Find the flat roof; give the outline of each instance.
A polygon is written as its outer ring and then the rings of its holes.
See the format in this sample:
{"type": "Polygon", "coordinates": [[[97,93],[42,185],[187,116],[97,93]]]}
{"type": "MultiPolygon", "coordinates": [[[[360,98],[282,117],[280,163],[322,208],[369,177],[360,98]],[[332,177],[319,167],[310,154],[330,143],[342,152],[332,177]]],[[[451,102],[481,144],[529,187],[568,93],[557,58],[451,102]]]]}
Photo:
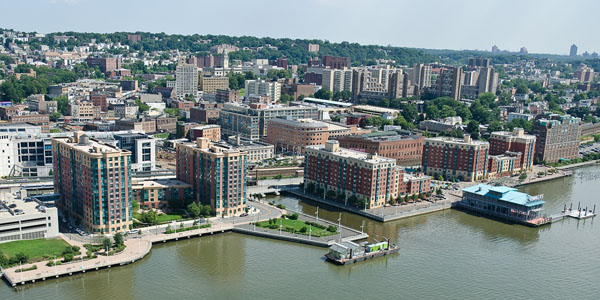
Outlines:
{"type": "Polygon", "coordinates": [[[326,104],[343,107],[348,107],[352,106],[352,103],[349,103],[331,100],[320,99],[318,98],[306,97],[302,99],[304,100],[302,101],[314,103],[326,104]]]}
{"type": "MultiPolygon", "coordinates": [[[[35,208],[39,205],[37,202],[33,201],[29,202],[24,202],[26,201],[18,199],[14,199],[12,200],[5,201],[7,206],[14,204],[16,204],[16,207],[12,208],[11,208],[14,212],[16,208],[17,209],[21,209],[26,214],[22,215],[14,215],[17,216],[25,216],[37,214],[42,214],[44,213],[35,208]]],[[[0,219],[8,218],[14,216],[8,211],[4,211],[0,212],[0,219]]]]}
{"type": "Polygon", "coordinates": [[[366,162],[375,164],[380,163],[394,163],[397,161],[394,159],[381,156],[358,151],[351,150],[346,148],[338,148],[338,151],[333,152],[326,150],[326,145],[314,145],[312,146],[307,146],[306,149],[313,149],[330,153],[336,156],[354,159],[366,162]]]}
{"type": "Polygon", "coordinates": [[[439,136],[441,137],[434,137],[424,139],[427,141],[435,141],[453,143],[457,144],[480,145],[489,145],[489,143],[487,142],[482,141],[478,140],[472,140],[469,142],[465,142],[464,139],[451,137],[439,136]]]}
{"type": "Polygon", "coordinates": [[[400,110],[387,108],[380,107],[368,105],[357,105],[352,108],[356,109],[381,113],[400,113],[400,110]]]}
{"type": "MultiPolygon", "coordinates": [[[[85,143],[78,143],[74,142],[72,138],[64,137],[57,137],[53,139],[55,139],[62,143],[66,144],[71,147],[75,149],[93,154],[110,153],[130,153],[129,151],[120,149],[118,147],[103,143],[97,139],[89,138],[89,142],[84,144],[85,143]],[[96,148],[99,152],[94,152],[96,148]]],[[[84,134],[80,139],[86,135],[84,134]]]]}
{"type": "Polygon", "coordinates": [[[467,192],[472,193],[491,198],[497,199],[497,200],[525,206],[529,207],[539,205],[546,203],[542,199],[541,195],[536,196],[532,196],[528,194],[520,192],[514,188],[503,186],[492,186],[484,184],[479,184],[474,186],[468,187],[463,189],[463,192],[467,192]]]}

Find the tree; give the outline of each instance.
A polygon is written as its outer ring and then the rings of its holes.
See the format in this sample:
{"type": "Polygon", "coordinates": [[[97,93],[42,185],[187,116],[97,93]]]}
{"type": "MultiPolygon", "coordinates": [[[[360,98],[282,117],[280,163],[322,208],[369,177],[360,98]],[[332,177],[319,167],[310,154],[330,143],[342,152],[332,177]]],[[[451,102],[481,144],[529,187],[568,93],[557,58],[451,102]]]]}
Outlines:
{"type": "Polygon", "coordinates": [[[55,97],[53,100],[57,102],[57,103],[58,113],[59,111],[62,115],[66,115],[69,113],[68,108],[70,102],[67,97],[68,96],[62,95],[55,97]]]}
{"type": "Polygon", "coordinates": [[[332,98],[332,92],[329,90],[327,90],[322,88],[314,94],[315,97],[320,99],[329,100],[332,98]]]}
{"type": "Polygon", "coordinates": [[[469,134],[470,133],[472,138],[475,139],[479,139],[480,132],[479,128],[479,124],[477,121],[473,120],[471,120],[468,124],[466,130],[469,134]]]}
{"type": "Polygon", "coordinates": [[[527,173],[523,172],[519,177],[519,181],[520,179],[521,181],[526,179],[527,177],[527,173]]]}
{"type": "Polygon", "coordinates": [[[441,117],[443,118],[452,117],[456,115],[456,113],[453,108],[447,105],[443,105],[441,112],[441,117]]]}
{"type": "Polygon", "coordinates": [[[110,248],[111,244],[111,242],[110,238],[106,237],[105,236],[102,240],[102,245],[104,249],[110,248]]]}
{"type": "Polygon", "coordinates": [[[0,99],[4,101],[10,101],[14,103],[20,102],[20,99],[17,93],[17,91],[15,87],[11,81],[4,81],[0,86],[0,99]]]}
{"type": "Polygon", "coordinates": [[[426,107],[426,114],[428,119],[438,119],[440,116],[440,112],[438,108],[434,105],[430,105],[426,107]]]}
{"type": "Polygon", "coordinates": [[[120,232],[116,232],[113,237],[114,241],[115,247],[119,247],[119,246],[123,245],[123,237],[121,233],[120,232]]]}
{"type": "Polygon", "coordinates": [[[306,191],[311,194],[315,192],[315,184],[311,182],[309,182],[306,186],[306,191]]]}
{"type": "Polygon", "coordinates": [[[488,126],[488,132],[492,132],[501,131],[502,129],[502,122],[498,121],[492,121],[488,126]]]}
{"type": "Polygon", "coordinates": [[[203,215],[203,208],[201,204],[198,204],[194,202],[193,202],[189,204],[188,203],[187,209],[188,213],[194,218],[197,218],[203,215]]]}
{"type": "Polygon", "coordinates": [[[138,200],[133,199],[132,202],[132,210],[135,212],[139,210],[140,208],[140,206],[138,202],[136,201],[138,200]]]}
{"type": "Polygon", "coordinates": [[[212,209],[210,205],[203,205],[202,207],[202,211],[201,216],[206,217],[208,217],[212,215],[212,209]]]}
{"type": "Polygon", "coordinates": [[[437,196],[438,195],[442,195],[443,193],[442,189],[440,188],[439,187],[436,191],[437,196]]]}
{"type": "Polygon", "coordinates": [[[151,225],[157,225],[158,223],[158,216],[156,212],[157,211],[151,210],[150,211],[142,213],[140,219],[141,222],[151,225]]]}
{"type": "Polygon", "coordinates": [[[135,102],[136,105],[138,106],[140,114],[142,112],[148,111],[151,108],[145,103],[141,102],[141,100],[140,99],[136,99],[135,102]]]}
{"type": "Polygon", "coordinates": [[[289,102],[293,100],[293,97],[291,95],[287,94],[282,94],[280,97],[280,98],[279,102],[284,103],[285,103],[289,102]]]}
{"type": "Polygon", "coordinates": [[[444,179],[442,175],[441,174],[438,178],[439,181],[444,181],[444,179]]]}

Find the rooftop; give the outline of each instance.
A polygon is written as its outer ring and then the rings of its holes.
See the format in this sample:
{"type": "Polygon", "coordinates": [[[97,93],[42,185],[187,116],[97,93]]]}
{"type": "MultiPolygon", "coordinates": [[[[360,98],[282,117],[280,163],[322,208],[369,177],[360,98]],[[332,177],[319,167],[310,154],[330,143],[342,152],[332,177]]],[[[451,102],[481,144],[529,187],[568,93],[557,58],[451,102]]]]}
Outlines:
{"type": "Polygon", "coordinates": [[[479,145],[483,146],[484,145],[489,146],[489,143],[487,142],[482,141],[478,140],[473,140],[465,137],[464,139],[459,138],[449,137],[439,136],[441,137],[437,137],[427,138],[424,140],[429,141],[435,141],[449,143],[457,144],[462,145],[466,144],[473,145],[479,145]]]}
{"type": "Polygon", "coordinates": [[[56,140],[60,143],[65,144],[77,150],[89,153],[99,154],[100,153],[130,153],[129,151],[120,149],[118,147],[104,143],[97,139],[91,138],[87,135],[83,134],[79,135],[77,132],[73,138],[69,137],[57,137],[52,140],[56,140]]]}
{"type": "MultiPolygon", "coordinates": [[[[307,146],[306,149],[314,149],[320,151],[327,152],[339,157],[348,158],[354,159],[373,164],[384,163],[392,163],[395,165],[396,160],[394,159],[376,155],[377,154],[370,154],[363,152],[356,151],[344,148],[334,147],[333,151],[327,149],[327,145],[314,145],[312,146],[307,146]]],[[[332,141],[328,141],[329,144],[332,141]]]]}
{"type": "Polygon", "coordinates": [[[474,186],[468,187],[463,189],[463,192],[468,192],[477,194],[483,196],[519,205],[527,206],[527,207],[539,205],[546,203],[542,199],[543,195],[532,196],[528,194],[520,192],[519,193],[517,189],[503,186],[492,186],[484,184],[479,184],[474,186]]]}

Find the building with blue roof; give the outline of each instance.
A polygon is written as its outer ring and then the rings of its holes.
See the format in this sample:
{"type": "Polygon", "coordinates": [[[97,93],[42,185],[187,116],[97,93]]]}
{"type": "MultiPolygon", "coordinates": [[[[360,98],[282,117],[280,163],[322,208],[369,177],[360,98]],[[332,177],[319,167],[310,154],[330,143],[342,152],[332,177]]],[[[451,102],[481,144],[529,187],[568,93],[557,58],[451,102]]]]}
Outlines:
{"type": "Polygon", "coordinates": [[[548,223],[549,219],[542,214],[544,201],[542,195],[532,196],[528,194],[520,192],[514,188],[502,186],[492,186],[484,184],[480,184],[462,189],[463,195],[462,200],[457,203],[460,207],[473,211],[514,222],[520,223],[533,226],[538,226],[548,223]]]}

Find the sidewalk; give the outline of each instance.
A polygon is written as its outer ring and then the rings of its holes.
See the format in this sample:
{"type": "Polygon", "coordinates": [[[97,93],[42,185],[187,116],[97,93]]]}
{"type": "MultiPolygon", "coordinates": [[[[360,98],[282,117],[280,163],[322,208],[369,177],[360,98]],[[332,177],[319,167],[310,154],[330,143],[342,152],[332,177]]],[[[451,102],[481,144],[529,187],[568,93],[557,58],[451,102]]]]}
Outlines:
{"type": "MultiPolygon", "coordinates": [[[[98,256],[97,258],[86,260],[79,259],[74,261],[56,266],[46,266],[48,261],[44,261],[35,263],[22,265],[22,268],[31,268],[34,264],[38,269],[24,272],[15,272],[21,268],[18,266],[4,270],[4,275],[11,285],[14,286],[20,283],[23,284],[29,281],[34,282],[37,280],[42,280],[53,277],[80,272],[84,272],[88,270],[96,270],[100,268],[116,265],[127,264],[143,258],[151,249],[151,242],[145,239],[138,238],[134,239],[129,239],[124,242],[126,246],[125,250],[112,256],[98,256]]],[[[75,241],[70,241],[66,240],[69,244],[81,247],[81,253],[86,251],[82,243],[75,241]]]]}

